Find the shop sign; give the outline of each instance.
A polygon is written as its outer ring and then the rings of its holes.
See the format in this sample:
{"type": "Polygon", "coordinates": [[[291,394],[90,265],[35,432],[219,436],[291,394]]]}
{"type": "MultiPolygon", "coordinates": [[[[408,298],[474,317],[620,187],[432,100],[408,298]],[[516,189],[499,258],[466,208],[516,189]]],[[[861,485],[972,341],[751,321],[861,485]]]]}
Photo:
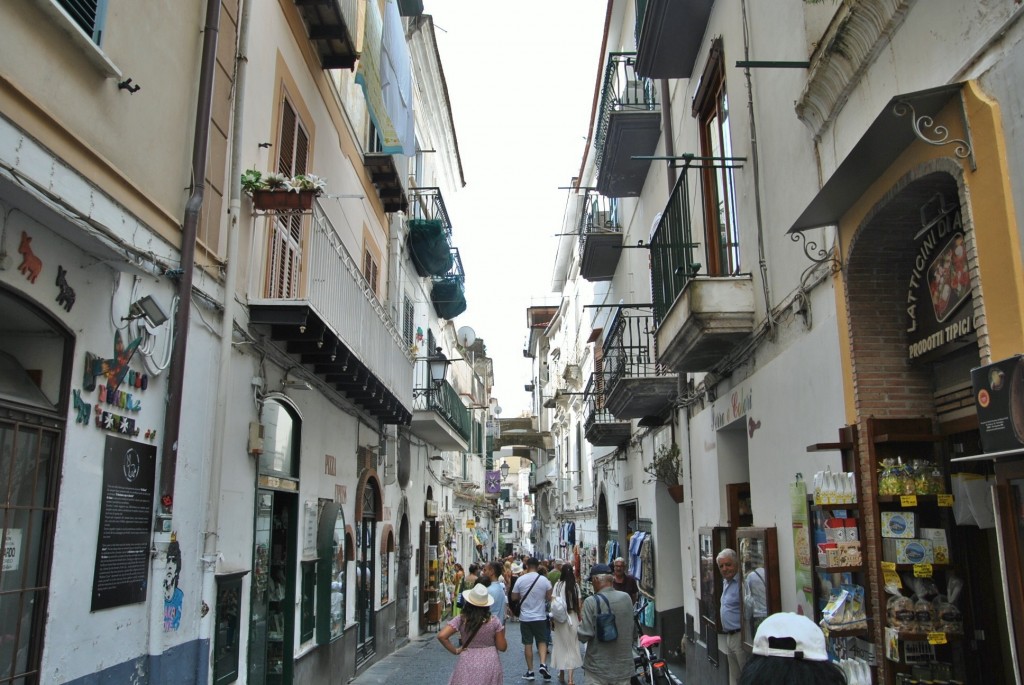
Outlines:
{"type": "Polygon", "coordinates": [[[1024,448],[1024,354],[973,369],[971,373],[981,436],[982,446],[985,452],[997,452],[1024,448]]]}
{"type": "Polygon", "coordinates": [[[950,209],[940,208],[938,215],[930,219],[919,233],[907,289],[906,306],[908,346],[908,359],[918,362],[932,361],[976,339],[971,293],[970,277],[961,211],[958,205],[950,209]]]}
{"type": "Polygon", "coordinates": [[[19,570],[19,565],[22,533],[20,529],[6,529],[4,532],[4,545],[2,571],[5,572],[19,570]]]}

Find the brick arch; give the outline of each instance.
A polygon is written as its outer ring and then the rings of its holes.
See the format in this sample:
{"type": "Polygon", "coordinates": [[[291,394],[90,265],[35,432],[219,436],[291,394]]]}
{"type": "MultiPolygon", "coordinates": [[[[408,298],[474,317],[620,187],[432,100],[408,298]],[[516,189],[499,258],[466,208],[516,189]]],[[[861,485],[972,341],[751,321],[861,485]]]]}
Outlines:
{"type": "Polygon", "coordinates": [[[375,506],[375,521],[383,521],[383,489],[380,481],[375,471],[369,469],[363,473],[358,482],[356,491],[355,516],[355,521],[361,521],[363,517],[363,496],[364,488],[368,486],[373,487],[375,506]]]}
{"type": "MultiPolygon", "coordinates": [[[[934,416],[933,377],[929,366],[911,364],[907,356],[906,311],[907,282],[916,253],[914,237],[920,225],[919,208],[939,191],[949,203],[960,202],[971,272],[973,301],[976,315],[981,313],[982,301],[977,269],[977,256],[968,197],[960,165],[952,159],[940,158],[914,168],[898,180],[867,213],[852,237],[843,266],[854,402],[858,419],[873,415],[896,417],[934,416]]],[[[981,323],[978,333],[979,345],[986,345],[987,334],[981,323]]]]}

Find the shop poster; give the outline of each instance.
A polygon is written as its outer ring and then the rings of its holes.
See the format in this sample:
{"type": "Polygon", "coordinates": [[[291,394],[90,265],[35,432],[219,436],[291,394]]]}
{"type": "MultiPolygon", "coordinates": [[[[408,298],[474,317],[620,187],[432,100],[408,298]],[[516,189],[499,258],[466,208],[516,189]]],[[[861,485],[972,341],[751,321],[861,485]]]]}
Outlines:
{"type": "Polygon", "coordinates": [[[794,556],[796,587],[796,612],[813,618],[813,581],[811,563],[811,549],[812,535],[808,515],[806,485],[802,477],[798,475],[796,482],[790,485],[790,489],[794,550],[794,556]]]}

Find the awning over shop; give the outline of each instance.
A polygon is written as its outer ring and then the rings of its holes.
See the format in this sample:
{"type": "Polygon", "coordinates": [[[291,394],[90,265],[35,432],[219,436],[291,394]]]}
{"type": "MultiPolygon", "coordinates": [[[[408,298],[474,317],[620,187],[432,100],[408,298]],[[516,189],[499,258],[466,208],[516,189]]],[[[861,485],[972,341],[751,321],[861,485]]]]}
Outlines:
{"type": "Polygon", "coordinates": [[[962,88],[961,82],[893,97],[877,116],[872,124],[788,231],[790,234],[824,226],[837,224],[841,217],[892,164],[917,137],[938,144],[955,142],[943,139],[944,130],[939,129],[948,122],[935,121],[935,117],[962,88]]]}

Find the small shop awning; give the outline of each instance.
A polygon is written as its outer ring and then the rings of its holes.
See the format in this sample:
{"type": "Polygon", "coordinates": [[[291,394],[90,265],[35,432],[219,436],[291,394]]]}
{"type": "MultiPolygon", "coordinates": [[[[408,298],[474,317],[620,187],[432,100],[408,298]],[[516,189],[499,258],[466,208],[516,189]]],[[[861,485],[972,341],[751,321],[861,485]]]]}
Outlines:
{"type": "MultiPolygon", "coordinates": [[[[838,223],[842,216],[889,167],[916,138],[915,128],[924,123],[924,117],[931,117],[936,127],[950,123],[935,120],[936,116],[954,95],[960,92],[963,84],[959,82],[930,89],[893,97],[882,110],[865,133],[788,231],[789,234],[838,223]],[[898,103],[909,104],[914,110],[900,116],[893,110],[898,103]]],[[[932,137],[934,132],[925,130],[924,134],[932,137]]]]}

